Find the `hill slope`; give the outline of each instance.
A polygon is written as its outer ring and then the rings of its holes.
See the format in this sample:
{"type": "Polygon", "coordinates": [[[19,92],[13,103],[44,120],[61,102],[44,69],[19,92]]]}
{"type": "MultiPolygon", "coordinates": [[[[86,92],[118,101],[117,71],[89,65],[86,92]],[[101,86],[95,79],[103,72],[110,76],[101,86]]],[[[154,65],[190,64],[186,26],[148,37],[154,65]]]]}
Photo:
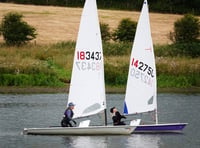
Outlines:
{"type": "MultiPolygon", "coordinates": [[[[4,15],[9,12],[18,12],[24,15],[23,19],[36,28],[38,35],[35,41],[38,44],[43,44],[56,43],[61,41],[72,40],[76,40],[77,36],[82,8],[57,7],[53,6],[44,6],[24,5],[5,3],[0,3],[0,11],[1,9],[0,18],[1,20],[4,15]]],[[[173,24],[178,18],[182,17],[181,15],[163,14],[154,13],[150,13],[150,19],[154,44],[162,44],[171,43],[167,36],[169,32],[173,30],[173,24]]],[[[106,23],[110,25],[111,30],[115,29],[118,25],[120,20],[124,18],[130,18],[135,21],[138,21],[138,19],[140,12],[130,11],[125,11],[103,10],[99,10],[99,18],[100,22],[106,23]]],[[[0,42],[3,42],[2,36],[0,42]]]]}

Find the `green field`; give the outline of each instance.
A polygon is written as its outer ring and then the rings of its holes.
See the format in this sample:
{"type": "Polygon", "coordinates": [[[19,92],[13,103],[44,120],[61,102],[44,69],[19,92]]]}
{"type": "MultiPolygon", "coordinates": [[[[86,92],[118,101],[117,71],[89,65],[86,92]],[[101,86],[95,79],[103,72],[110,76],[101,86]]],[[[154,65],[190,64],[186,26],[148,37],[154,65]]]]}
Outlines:
{"type": "MultiPolygon", "coordinates": [[[[62,42],[57,44],[47,45],[35,45],[31,44],[20,47],[10,47],[3,45],[0,46],[0,86],[3,88],[10,86],[16,89],[18,87],[24,88],[29,87],[44,87],[67,88],[69,84],[71,76],[73,57],[74,56],[75,42],[62,42]]],[[[163,91],[172,90],[172,88],[180,89],[189,89],[196,88],[200,87],[200,57],[194,58],[183,56],[156,56],[156,63],[158,86],[159,90],[163,91]]],[[[106,87],[108,92],[124,92],[126,86],[131,49],[132,43],[128,44],[118,43],[107,43],[103,45],[104,53],[105,73],[105,77],[106,87]]],[[[160,47],[155,46],[155,55],[160,54],[160,47]]]]}

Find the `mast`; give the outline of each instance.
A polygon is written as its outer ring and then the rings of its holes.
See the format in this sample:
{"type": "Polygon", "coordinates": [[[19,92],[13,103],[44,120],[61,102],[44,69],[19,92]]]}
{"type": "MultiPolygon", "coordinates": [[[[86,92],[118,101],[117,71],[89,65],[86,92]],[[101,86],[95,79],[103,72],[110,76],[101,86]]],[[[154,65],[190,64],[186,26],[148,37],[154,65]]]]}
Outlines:
{"type": "Polygon", "coordinates": [[[104,125],[107,126],[107,111],[108,110],[104,109],[104,119],[105,117],[104,121],[104,125]]]}

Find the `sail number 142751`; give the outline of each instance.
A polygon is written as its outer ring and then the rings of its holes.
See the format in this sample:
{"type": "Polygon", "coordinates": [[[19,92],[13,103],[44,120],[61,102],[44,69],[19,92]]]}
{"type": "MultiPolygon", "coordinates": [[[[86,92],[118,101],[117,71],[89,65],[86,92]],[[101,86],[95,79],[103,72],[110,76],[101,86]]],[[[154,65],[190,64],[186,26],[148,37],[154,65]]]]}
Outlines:
{"type": "Polygon", "coordinates": [[[153,69],[147,64],[143,62],[133,58],[132,57],[131,66],[135,66],[136,69],[137,67],[140,71],[145,72],[150,76],[153,78],[154,77],[153,73],[153,69]]]}

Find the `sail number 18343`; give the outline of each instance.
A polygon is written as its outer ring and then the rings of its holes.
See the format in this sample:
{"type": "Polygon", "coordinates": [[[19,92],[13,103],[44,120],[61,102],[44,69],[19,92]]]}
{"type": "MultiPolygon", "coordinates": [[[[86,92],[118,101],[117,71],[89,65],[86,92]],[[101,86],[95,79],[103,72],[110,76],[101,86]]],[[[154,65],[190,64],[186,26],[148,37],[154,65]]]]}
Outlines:
{"type": "Polygon", "coordinates": [[[77,51],[77,60],[101,60],[102,56],[101,52],[97,52],[96,50],[96,52],[94,51],[90,52],[92,51],[77,51]]]}
{"type": "Polygon", "coordinates": [[[77,69],[81,71],[98,71],[102,69],[102,54],[101,52],[93,51],[86,51],[80,50],[76,52],[77,56],[76,54],[76,63],[75,61],[77,69]]]}

